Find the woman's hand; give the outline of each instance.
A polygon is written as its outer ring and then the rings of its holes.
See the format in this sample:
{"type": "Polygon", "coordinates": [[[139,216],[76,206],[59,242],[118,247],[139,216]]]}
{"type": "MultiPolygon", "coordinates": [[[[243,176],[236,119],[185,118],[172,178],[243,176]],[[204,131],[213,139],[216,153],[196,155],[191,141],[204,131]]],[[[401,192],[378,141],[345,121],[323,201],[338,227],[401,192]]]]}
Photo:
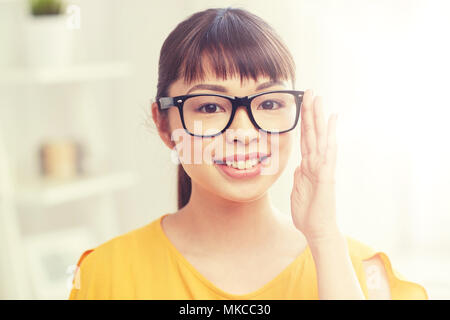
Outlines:
{"type": "Polygon", "coordinates": [[[291,196],[291,211],[294,224],[305,236],[308,242],[318,241],[335,236],[340,234],[337,226],[336,217],[335,174],[337,147],[336,142],[336,128],[337,114],[331,115],[326,127],[321,97],[313,97],[312,90],[307,90],[304,95],[301,110],[301,151],[302,157],[300,165],[296,168],[294,176],[294,184],[291,196]]]}
{"type": "Polygon", "coordinates": [[[294,185],[291,195],[291,208],[294,224],[305,236],[311,251],[316,269],[318,293],[320,299],[366,299],[363,292],[353,266],[346,238],[339,230],[336,220],[335,173],[337,148],[336,143],[336,128],[337,114],[330,115],[327,127],[324,119],[321,98],[316,97],[313,101],[312,90],[306,90],[301,110],[301,148],[302,158],[300,166],[295,170],[294,185]]]}

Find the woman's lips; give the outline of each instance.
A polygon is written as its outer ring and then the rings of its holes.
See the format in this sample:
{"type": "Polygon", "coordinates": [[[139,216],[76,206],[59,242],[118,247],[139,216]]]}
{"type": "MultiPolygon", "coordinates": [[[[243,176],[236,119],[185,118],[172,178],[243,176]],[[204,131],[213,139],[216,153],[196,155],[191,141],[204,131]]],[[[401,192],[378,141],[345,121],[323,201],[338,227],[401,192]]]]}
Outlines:
{"type": "MultiPolygon", "coordinates": [[[[258,163],[250,168],[246,169],[238,169],[227,165],[222,163],[222,161],[214,161],[215,166],[223,173],[227,176],[236,179],[243,179],[255,177],[261,174],[262,165],[266,163],[270,157],[270,155],[267,155],[258,161],[258,163]]],[[[252,159],[251,157],[246,159],[252,159]]],[[[228,158],[231,159],[233,158],[228,158]]],[[[240,158],[235,158],[238,159],[240,158]]]]}

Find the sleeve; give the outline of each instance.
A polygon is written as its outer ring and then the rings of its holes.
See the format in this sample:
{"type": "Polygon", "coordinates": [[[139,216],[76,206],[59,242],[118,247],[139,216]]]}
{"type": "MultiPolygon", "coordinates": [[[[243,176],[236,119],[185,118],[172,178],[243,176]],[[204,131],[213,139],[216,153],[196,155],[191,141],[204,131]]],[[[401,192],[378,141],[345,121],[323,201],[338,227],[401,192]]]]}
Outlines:
{"type": "Polygon", "coordinates": [[[357,273],[361,286],[367,299],[368,296],[367,279],[363,264],[363,261],[378,256],[384,266],[387,276],[392,300],[428,300],[429,298],[427,292],[423,286],[417,283],[408,280],[392,266],[391,262],[388,256],[385,252],[376,250],[354,239],[347,237],[349,242],[349,246],[351,253],[351,258],[357,273]]]}
{"type": "Polygon", "coordinates": [[[84,251],[78,261],[74,274],[72,281],[72,286],[69,297],[69,300],[76,300],[99,299],[100,295],[99,288],[97,287],[99,273],[99,269],[98,263],[96,257],[97,253],[93,248],[88,250],[84,251]]]}

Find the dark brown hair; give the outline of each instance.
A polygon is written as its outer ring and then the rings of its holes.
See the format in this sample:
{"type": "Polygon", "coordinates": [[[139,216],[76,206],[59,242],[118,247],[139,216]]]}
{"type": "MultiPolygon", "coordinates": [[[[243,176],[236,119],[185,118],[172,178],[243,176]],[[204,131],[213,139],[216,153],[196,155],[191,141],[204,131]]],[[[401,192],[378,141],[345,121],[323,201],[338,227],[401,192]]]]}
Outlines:
{"type": "MultiPolygon", "coordinates": [[[[193,14],[176,26],[163,43],[160,54],[158,78],[156,99],[169,95],[169,86],[183,76],[185,83],[190,83],[204,80],[205,72],[204,66],[205,62],[199,57],[207,57],[217,78],[226,79],[240,74],[241,84],[244,79],[253,78],[256,82],[259,76],[265,76],[273,80],[291,80],[294,89],[295,83],[295,62],[287,47],[272,27],[259,17],[243,9],[227,7],[228,8],[212,8],[193,14]]],[[[191,180],[180,163],[178,170],[178,210],[188,203],[191,192],[191,180]]],[[[161,127],[167,129],[167,110],[159,111],[165,122],[161,127]]]]}

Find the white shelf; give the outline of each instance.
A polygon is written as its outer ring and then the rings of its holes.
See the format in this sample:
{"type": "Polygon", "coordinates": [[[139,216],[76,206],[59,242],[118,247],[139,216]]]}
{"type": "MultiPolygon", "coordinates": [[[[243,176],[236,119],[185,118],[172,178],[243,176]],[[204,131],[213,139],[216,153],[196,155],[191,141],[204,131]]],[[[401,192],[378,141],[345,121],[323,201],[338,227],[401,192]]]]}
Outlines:
{"type": "Polygon", "coordinates": [[[47,180],[43,179],[23,186],[19,186],[16,193],[19,203],[27,205],[40,206],[52,206],[88,197],[99,194],[106,193],[130,187],[138,181],[136,174],[129,172],[119,172],[95,176],[80,177],[67,181],[63,181],[47,180]]]}
{"type": "Polygon", "coordinates": [[[118,78],[124,77],[131,74],[131,67],[129,63],[118,61],[111,62],[101,62],[75,65],[64,67],[44,68],[19,67],[0,70],[0,85],[6,86],[11,85],[42,84],[52,84],[99,80],[99,79],[118,78]]]}

